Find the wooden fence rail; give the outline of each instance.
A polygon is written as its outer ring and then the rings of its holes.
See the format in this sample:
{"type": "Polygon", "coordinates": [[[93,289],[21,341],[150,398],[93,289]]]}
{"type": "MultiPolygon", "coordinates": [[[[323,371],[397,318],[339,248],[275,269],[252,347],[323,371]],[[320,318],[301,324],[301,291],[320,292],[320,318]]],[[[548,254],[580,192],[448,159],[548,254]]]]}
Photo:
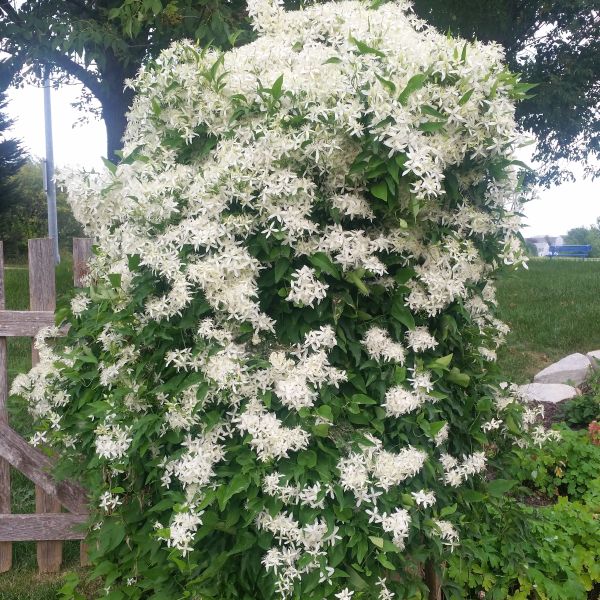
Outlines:
{"type": "MultiPolygon", "coordinates": [[[[85,535],[78,527],[87,520],[87,500],[85,490],[75,483],[67,481],[56,482],[51,475],[53,463],[50,458],[30,445],[9,426],[7,409],[8,389],[8,368],[7,337],[34,337],[41,328],[54,324],[54,312],[56,305],[55,269],[52,239],[31,239],[28,246],[30,311],[6,311],[4,281],[3,246],[0,240],[0,573],[12,569],[12,542],[27,541],[36,541],[38,568],[40,572],[57,572],[62,564],[62,540],[82,540],[85,535]],[[21,472],[36,485],[36,514],[11,514],[11,494],[10,471],[11,467],[21,472]],[[71,512],[62,512],[63,508],[71,512]]],[[[74,286],[80,287],[86,271],[87,260],[91,253],[91,240],[76,237],[73,241],[73,258],[74,286]]],[[[84,541],[81,541],[80,559],[82,564],[87,564],[87,549],[84,541]]],[[[39,356],[32,342],[32,365],[38,364],[39,356]]]]}

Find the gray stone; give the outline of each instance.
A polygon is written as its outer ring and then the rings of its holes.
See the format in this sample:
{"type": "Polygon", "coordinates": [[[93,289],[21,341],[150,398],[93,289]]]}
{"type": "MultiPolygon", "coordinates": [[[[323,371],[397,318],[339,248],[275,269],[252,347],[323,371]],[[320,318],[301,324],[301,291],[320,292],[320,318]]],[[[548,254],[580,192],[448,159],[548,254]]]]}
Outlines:
{"type": "Polygon", "coordinates": [[[551,403],[557,403],[575,397],[578,393],[574,387],[568,385],[556,383],[542,384],[544,383],[532,383],[526,385],[518,386],[521,393],[532,401],[551,403]]]}
{"type": "Polygon", "coordinates": [[[600,350],[596,350],[587,353],[587,357],[592,365],[594,369],[600,370],[600,350]]]}
{"type": "Polygon", "coordinates": [[[587,378],[591,367],[590,360],[584,355],[580,353],[576,353],[565,357],[557,362],[544,369],[535,375],[534,382],[539,383],[569,383],[577,386],[584,382],[587,378]]]}

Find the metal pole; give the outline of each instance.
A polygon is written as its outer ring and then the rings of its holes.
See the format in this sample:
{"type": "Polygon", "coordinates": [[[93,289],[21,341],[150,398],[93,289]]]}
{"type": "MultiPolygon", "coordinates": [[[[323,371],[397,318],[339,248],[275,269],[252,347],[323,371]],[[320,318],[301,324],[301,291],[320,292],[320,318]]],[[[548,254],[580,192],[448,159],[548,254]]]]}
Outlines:
{"type": "Polygon", "coordinates": [[[44,163],[48,213],[48,235],[53,241],[55,263],[58,264],[60,260],[58,241],[58,236],[57,215],[53,144],[51,102],[50,73],[49,67],[46,67],[44,73],[44,105],[45,127],[46,159],[44,163]]]}

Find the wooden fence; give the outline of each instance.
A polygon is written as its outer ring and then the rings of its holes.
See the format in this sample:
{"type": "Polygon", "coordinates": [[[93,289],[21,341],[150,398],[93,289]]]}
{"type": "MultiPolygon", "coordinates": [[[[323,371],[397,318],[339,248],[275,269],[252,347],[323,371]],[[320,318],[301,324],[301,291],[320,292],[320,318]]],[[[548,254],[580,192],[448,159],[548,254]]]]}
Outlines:
{"type": "MultiPolygon", "coordinates": [[[[87,520],[86,491],[76,484],[68,481],[55,482],[51,474],[53,462],[49,457],[30,445],[9,426],[7,407],[8,390],[7,351],[7,337],[34,337],[40,328],[54,324],[54,314],[56,298],[54,254],[52,239],[31,239],[28,246],[30,311],[5,310],[3,246],[0,241],[0,573],[10,570],[12,566],[12,542],[27,541],[37,541],[37,564],[40,572],[57,572],[62,564],[62,540],[82,540],[86,535],[77,527],[87,520]],[[35,484],[36,514],[11,514],[11,496],[10,467],[19,471],[35,484]]],[[[76,237],[73,241],[74,285],[80,287],[91,250],[91,240],[76,237]]],[[[80,553],[81,564],[87,564],[87,549],[83,540],[80,553]]],[[[32,343],[32,365],[36,364],[40,358],[32,343]]]]}

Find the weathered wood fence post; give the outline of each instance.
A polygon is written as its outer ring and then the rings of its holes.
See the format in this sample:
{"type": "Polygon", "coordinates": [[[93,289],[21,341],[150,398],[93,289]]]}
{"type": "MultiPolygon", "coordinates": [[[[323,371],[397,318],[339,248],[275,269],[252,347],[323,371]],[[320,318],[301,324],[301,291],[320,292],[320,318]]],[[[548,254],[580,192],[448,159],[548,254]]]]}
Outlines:
{"type": "MultiPolygon", "coordinates": [[[[54,244],[53,239],[49,238],[28,240],[29,284],[30,311],[56,311],[56,288],[55,277],[54,244]]],[[[39,541],[37,545],[37,558],[38,568],[41,573],[50,573],[59,571],[62,560],[62,541],[39,541]]],[[[61,504],[55,497],[48,494],[37,485],[35,489],[36,503],[36,513],[61,513],[61,504]]],[[[39,363],[39,355],[32,340],[32,367],[39,363]]]]}
{"type": "MultiPolygon", "coordinates": [[[[4,423],[8,423],[8,413],[7,409],[8,391],[8,373],[7,350],[7,341],[6,337],[0,336],[0,422],[4,423]]],[[[11,513],[11,499],[10,466],[6,460],[0,457],[0,513],[11,513]]],[[[12,542],[0,542],[0,573],[10,570],[12,566],[12,542]]],[[[4,268],[4,257],[3,242],[0,240],[0,310],[5,309],[4,268]]]]}
{"type": "MultiPolygon", "coordinates": [[[[3,246],[0,241],[0,573],[12,568],[12,541],[36,541],[39,572],[55,572],[59,570],[62,562],[62,540],[81,540],[86,536],[75,528],[87,520],[87,495],[81,487],[69,481],[55,482],[52,477],[53,461],[30,445],[9,427],[7,410],[8,382],[7,336],[34,337],[41,328],[53,324],[56,298],[55,270],[52,239],[29,240],[29,269],[30,311],[8,311],[5,305],[3,246]],[[19,470],[36,485],[36,514],[12,515],[11,508],[10,466],[19,470]],[[63,512],[62,507],[66,508],[70,513],[63,512]]],[[[76,238],[74,242],[74,285],[81,286],[83,277],[87,270],[87,260],[91,254],[91,240],[76,238]]],[[[82,564],[87,564],[87,547],[82,540],[80,553],[82,564]]],[[[32,365],[39,363],[39,354],[32,343],[32,365]]]]}

